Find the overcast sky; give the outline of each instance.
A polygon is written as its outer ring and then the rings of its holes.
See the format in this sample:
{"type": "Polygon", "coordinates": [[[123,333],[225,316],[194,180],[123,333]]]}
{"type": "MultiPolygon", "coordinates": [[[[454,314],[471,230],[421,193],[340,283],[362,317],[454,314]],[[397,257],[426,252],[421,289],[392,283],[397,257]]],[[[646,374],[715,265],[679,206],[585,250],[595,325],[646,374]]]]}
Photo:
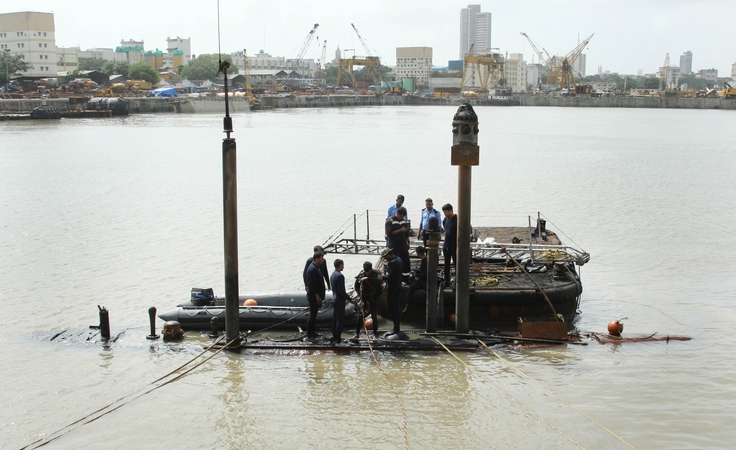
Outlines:
{"type": "MultiPolygon", "coordinates": [[[[688,50],[693,52],[693,69],[717,68],[720,76],[730,76],[731,66],[736,60],[736,0],[627,0],[611,1],[589,0],[511,0],[502,2],[473,2],[493,15],[492,46],[509,53],[523,53],[527,62],[538,59],[520,32],[524,32],[551,54],[565,55],[590,34],[595,33],[587,48],[587,74],[597,73],[599,65],[605,71],[634,74],[640,69],[646,74],[655,72],[664,62],[666,53],[670,54],[671,65],[679,65],[679,55],[688,50]]],[[[371,2],[283,0],[220,0],[221,50],[225,53],[247,49],[250,55],[262,49],[271,55],[292,58],[297,55],[314,23],[318,23],[319,43],[314,39],[304,57],[319,59],[323,41],[327,39],[327,59],[332,60],[337,45],[342,49],[355,49],[361,57],[365,52],[350,24],[354,24],[372,50],[389,65],[395,64],[395,47],[432,46],[434,65],[445,66],[450,59],[459,59],[459,10],[468,5],[467,1],[445,0],[375,0],[371,2]]],[[[83,50],[94,47],[113,48],[123,39],[144,40],[146,50],[165,49],[167,36],[191,38],[193,54],[216,53],[218,49],[217,0],[171,2],[132,0],[117,2],[82,0],[26,0],[19,9],[9,9],[10,2],[6,2],[2,12],[29,11],[54,12],[57,46],[80,46],[83,50]]]]}

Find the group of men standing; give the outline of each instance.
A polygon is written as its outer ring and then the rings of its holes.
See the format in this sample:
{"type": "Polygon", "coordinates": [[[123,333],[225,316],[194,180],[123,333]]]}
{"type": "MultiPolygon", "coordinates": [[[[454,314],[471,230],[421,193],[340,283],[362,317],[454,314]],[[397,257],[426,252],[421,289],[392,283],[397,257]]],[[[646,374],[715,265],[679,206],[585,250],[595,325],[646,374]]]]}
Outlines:
{"type": "MultiPolygon", "coordinates": [[[[445,204],[442,208],[443,218],[433,206],[432,198],[426,198],[419,226],[418,237],[424,242],[424,246],[417,247],[416,252],[421,262],[418,270],[412,272],[409,254],[411,228],[404,202],[404,195],[398,195],[395,203],[388,208],[385,230],[387,245],[381,255],[386,261],[385,275],[379,274],[368,261],[363,264],[363,269],[356,278],[354,289],[359,293],[365,309],[364,313],[370,313],[374,335],[378,332],[377,310],[384,280],[386,284],[387,303],[393,320],[393,333],[400,333],[400,313],[412,310],[413,296],[417,290],[426,290],[427,276],[426,244],[428,239],[429,222],[432,217],[436,218],[444,234],[443,252],[445,281],[450,282],[450,271],[452,264],[456,263],[457,217],[451,204],[445,204]],[[402,312],[399,301],[402,286],[402,282],[406,276],[410,282],[407,304],[402,312]]],[[[340,343],[345,323],[345,303],[352,300],[345,288],[344,263],[340,258],[334,261],[334,272],[329,276],[324,254],[324,249],[320,246],[315,246],[313,256],[307,260],[303,274],[304,283],[309,304],[309,315],[307,321],[307,339],[312,340],[316,338],[316,319],[319,308],[324,300],[326,289],[331,289],[334,309],[331,329],[333,343],[340,343]]],[[[363,320],[357,320],[355,339],[359,336],[363,320]]]]}
{"type": "MultiPolygon", "coordinates": [[[[426,248],[428,237],[427,232],[429,228],[429,219],[435,217],[441,225],[440,231],[444,232],[443,250],[444,266],[444,275],[446,282],[450,282],[451,265],[456,264],[457,244],[457,216],[453,210],[453,206],[448,203],[442,206],[442,215],[434,208],[432,199],[428,197],[425,201],[425,207],[422,211],[418,235],[426,248]]],[[[411,228],[406,209],[403,205],[405,199],[403,195],[398,195],[395,203],[388,208],[386,223],[386,233],[387,247],[393,249],[400,258],[403,264],[403,269],[405,273],[410,269],[409,248],[409,235],[411,228]]]]}
{"type": "MultiPolygon", "coordinates": [[[[333,313],[331,328],[332,336],[331,341],[335,344],[342,343],[342,334],[346,322],[345,317],[345,307],[347,302],[352,300],[346,290],[344,272],[344,261],[338,258],[334,262],[334,272],[328,276],[327,267],[324,255],[324,249],[320,246],[315,246],[313,256],[308,259],[304,268],[303,277],[309,305],[309,311],[307,321],[307,340],[316,340],[316,317],[326,295],[325,281],[328,289],[332,289],[333,313]]],[[[356,292],[360,292],[365,309],[370,311],[374,336],[378,331],[378,322],[377,311],[382,287],[383,277],[374,270],[370,262],[365,262],[362,270],[356,278],[355,287],[356,292]]],[[[356,340],[359,335],[363,321],[359,319],[356,323],[356,340]]]]}

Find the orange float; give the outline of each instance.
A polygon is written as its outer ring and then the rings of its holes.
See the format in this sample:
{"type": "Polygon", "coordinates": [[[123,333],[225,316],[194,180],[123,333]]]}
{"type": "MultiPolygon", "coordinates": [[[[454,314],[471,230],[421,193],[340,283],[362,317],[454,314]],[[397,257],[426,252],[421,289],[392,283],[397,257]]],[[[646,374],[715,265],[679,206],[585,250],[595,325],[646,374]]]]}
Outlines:
{"type": "Polygon", "coordinates": [[[614,320],[609,323],[607,328],[610,335],[615,336],[620,336],[622,331],[623,331],[623,324],[622,322],[618,320],[614,320]]]}
{"type": "Polygon", "coordinates": [[[364,323],[364,327],[367,328],[372,328],[373,324],[373,320],[372,317],[369,317],[365,319],[364,323]]]}
{"type": "Polygon", "coordinates": [[[258,304],[256,300],[254,299],[248,299],[244,302],[243,306],[257,306],[258,304]]]}

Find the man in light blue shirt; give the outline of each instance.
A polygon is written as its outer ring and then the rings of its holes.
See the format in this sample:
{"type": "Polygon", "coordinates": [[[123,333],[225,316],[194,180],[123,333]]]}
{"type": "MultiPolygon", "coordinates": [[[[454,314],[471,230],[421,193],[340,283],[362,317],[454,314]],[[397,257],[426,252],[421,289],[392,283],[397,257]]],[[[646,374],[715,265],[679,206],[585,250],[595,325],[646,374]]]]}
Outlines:
{"type": "MultiPolygon", "coordinates": [[[[396,202],[393,206],[392,204],[388,209],[386,220],[387,220],[396,215],[397,210],[403,205],[404,201],[404,196],[400,194],[396,197],[396,202]]],[[[408,221],[408,216],[404,218],[408,221]]]]}
{"type": "Polygon", "coordinates": [[[429,226],[429,219],[434,216],[438,219],[438,223],[442,223],[441,215],[440,212],[433,208],[433,201],[430,197],[425,200],[425,207],[421,213],[421,221],[419,227],[419,238],[423,240],[425,247],[427,243],[428,237],[423,231],[427,230],[429,226]]]}

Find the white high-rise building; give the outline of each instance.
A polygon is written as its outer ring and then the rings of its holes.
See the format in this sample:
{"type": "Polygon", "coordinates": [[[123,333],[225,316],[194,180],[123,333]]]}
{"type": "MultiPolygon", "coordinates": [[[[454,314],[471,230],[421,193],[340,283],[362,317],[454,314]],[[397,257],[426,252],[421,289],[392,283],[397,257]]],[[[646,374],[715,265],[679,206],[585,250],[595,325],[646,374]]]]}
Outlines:
{"type": "Polygon", "coordinates": [[[586,77],[586,54],[580,54],[574,62],[572,66],[573,70],[573,74],[576,79],[579,77],[586,77]]]}
{"type": "Polygon", "coordinates": [[[57,52],[55,42],[55,26],[53,13],[31,12],[19,12],[15,13],[0,14],[0,51],[9,50],[11,55],[23,54],[25,62],[32,64],[32,68],[21,74],[28,76],[48,77],[57,75],[57,52]]]}
{"type": "Polygon", "coordinates": [[[466,8],[462,8],[460,14],[460,27],[459,58],[462,59],[467,53],[478,54],[486,54],[490,53],[491,44],[492,22],[492,14],[489,12],[481,12],[481,5],[470,5],[466,8]]]}
{"type": "Polygon", "coordinates": [[[679,69],[681,74],[686,75],[692,73],[692,51],[685,51],[680,57],[679,65],[679,69]]]}

